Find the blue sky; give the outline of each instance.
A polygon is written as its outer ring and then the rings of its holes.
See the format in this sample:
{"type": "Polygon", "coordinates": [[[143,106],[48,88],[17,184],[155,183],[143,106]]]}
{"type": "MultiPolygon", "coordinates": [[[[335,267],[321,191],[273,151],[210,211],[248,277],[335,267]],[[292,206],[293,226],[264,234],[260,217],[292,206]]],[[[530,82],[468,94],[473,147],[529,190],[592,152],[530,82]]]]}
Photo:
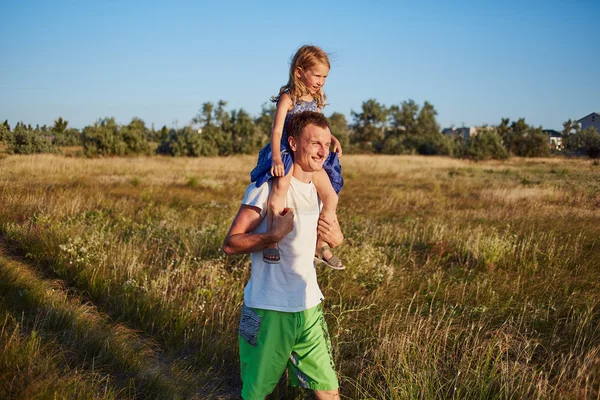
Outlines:
{"type": "Polygon", "coordinates": [[[317,44],[331,54],[332,67],[325,89],[330,103],[324,113],[342,112],[352,121],[351,112],[360,110],[362,102],[372,98],[390,107],[412,98],[420,104],[427,100],[437,109],[440,126],[498,124],[501,118],[525,118],[528,123],[558,130],[564,121],[600,111],[600,22],[600,1],[590,1],[386,1],[284,1],[274,2],[220,1],[58,1],[0,0],[2,19],[0,26],[0,120],[51,125],[59,115],[70,121],[70,126],[81,128],[102,117],[113,116],[121,123],[128,123],[134,115],[157,127],[188,124],[204,102],[226,100],[230,109],[244,109],[254,116],[287,79],[289,58],[301,44],[317,44]]]}

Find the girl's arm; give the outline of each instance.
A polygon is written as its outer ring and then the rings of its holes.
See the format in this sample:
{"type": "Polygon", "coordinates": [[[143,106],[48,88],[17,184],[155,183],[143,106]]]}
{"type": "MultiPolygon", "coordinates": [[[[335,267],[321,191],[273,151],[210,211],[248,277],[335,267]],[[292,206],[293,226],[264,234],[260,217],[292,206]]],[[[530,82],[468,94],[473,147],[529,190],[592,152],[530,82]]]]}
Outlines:
{"type": "Polygon", "coordinates": [[[341,145],[338,139],[332,134],[331,135],[331,142],[333,146],[333,151],[337,153],[338,154],[338,158],[341,158],[343,153],[341,145]]]}
{"type": "Polygon", "coordinates": [[[281,159],[281,150],[280,152],[281,141],[286,115],[293,105],[292,99],[288,93],[282,93],[278,102],[271,135],[271,147],[273,162],[272,160],[271,174],[274,176],[280,177],[285,175],[284,166],[281,159]]]}
{"type": "MultiPolygon", "coordinates": [[[[330,132],[331,138],[331,143],[333,146],[333,151],[337,153],[338,154],[338,158],[341,158],[342,156],[343,151],[342,150],[341,144],[337,138],[332,134],[330,132]]],[[[320,107],[318,107],[318,112],[321,112],[322,114],[322,108],[320,107]]]]}

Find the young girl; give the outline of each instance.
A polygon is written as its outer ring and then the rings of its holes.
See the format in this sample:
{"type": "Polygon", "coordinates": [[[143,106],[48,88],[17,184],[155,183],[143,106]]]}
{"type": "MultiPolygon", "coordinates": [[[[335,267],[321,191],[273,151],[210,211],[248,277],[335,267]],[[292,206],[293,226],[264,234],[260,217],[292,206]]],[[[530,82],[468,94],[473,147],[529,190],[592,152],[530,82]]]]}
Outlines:
{"type": "MultiPolygon", "coordinates": [[[[251,180],[258,186],[273,178],[273,184],[269,202],[270,207],[267,213],[267,227],[271,228],[273,216],[272,209],[283,209],[292,174],[293,161],[286,134],[288,121],[293,114],[305,111],[320,111],[326,104],[322,88],[329,72],[330,66],[327,54],[319,47],[305,45],[300,48],[293,57],[290,67],[289,80],[271,100],[277,103],[277,107],[271,137],[271,142],[260,151],[257,166],[251,173],[251,180]]],[[[338,194],[342,187],[341,167],[338,158],[343,154],[339,141],[331,134],[331,141],[334,148],[325,162],[322,170],[314,174],[313,181],[323,205],[321,216],[335,219],[338,200],[338,194]]],[[[317,243],[317,259],[336,269],[345,269],[341,260],[332,254],[329,245],[319,237],[317,243]]],[[[279,262],[280,256],[276,243],[263,249],[263,259],[266,263],[275,264],[279,262]]]]}

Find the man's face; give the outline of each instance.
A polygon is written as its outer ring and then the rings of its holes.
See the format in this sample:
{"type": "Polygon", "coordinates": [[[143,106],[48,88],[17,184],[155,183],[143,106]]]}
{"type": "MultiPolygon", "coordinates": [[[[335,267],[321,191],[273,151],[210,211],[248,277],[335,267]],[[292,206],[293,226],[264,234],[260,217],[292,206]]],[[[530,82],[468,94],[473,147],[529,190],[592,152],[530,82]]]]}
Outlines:
{"type": "Polygon", "coordinates": [[[319,127],[313,124],[309,124],[303,129],[299,143],[291,136],[290,143],[291,148],[294,153],[294,162],[300,166],[304,172],[312,172],[321,170],[326,159],[329,154],[329,150],[331,142],[331,134],[329,129],[319,127]]]}

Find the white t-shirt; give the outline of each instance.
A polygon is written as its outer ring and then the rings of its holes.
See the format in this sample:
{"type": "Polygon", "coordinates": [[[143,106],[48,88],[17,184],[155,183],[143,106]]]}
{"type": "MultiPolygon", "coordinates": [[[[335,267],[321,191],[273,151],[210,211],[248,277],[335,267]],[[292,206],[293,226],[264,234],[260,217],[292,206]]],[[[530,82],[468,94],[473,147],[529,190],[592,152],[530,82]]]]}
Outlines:
{"type": "MultiPolygon", "coordinates": [[[[304,183],[292,177],[286,197],[286,207],[292,208],[294,212],[294,229],[278,243],[281,258],[279,264],[268,264],[263,261],[262,250],[251,254],[252,267],[251,276],[244,290],[244,302],[248,307],[288,312],[299,312],[318,305],[323,299],[323,295],[318,286],[314,261],[314,254],[317,237],[317,227],[320,210],[320,201],[313,183],[304,183]]],[[[261,208],[261,217],[266,215],[271,181],[258,187],[252,182],[247,189],[242,204],[261,208]]],[[[253,233],[263,233],[267,231],[265,217],[256,229],[253,233]]]]}

